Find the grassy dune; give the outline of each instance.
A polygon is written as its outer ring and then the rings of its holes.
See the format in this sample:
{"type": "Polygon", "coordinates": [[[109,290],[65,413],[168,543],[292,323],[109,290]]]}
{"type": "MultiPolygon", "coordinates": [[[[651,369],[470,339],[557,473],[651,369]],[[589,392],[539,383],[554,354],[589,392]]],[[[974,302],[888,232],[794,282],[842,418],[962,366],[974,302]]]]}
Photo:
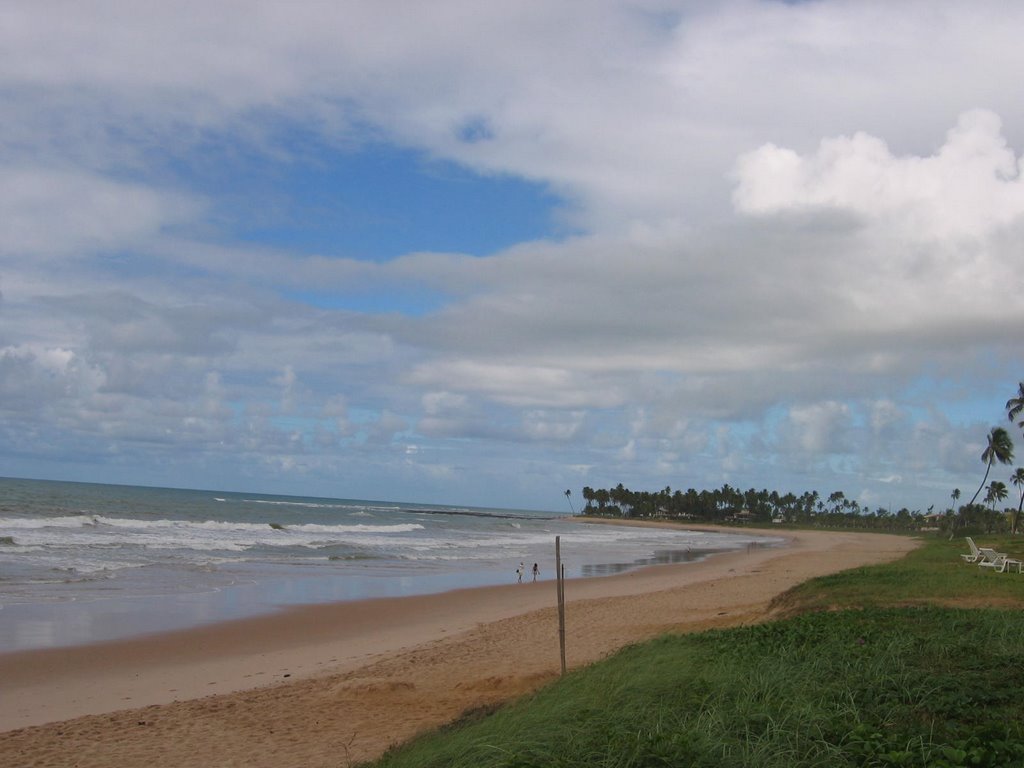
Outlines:
{"type": "MultiPolygon", "coordinates": [[[[663,638],[627,649],[493,713],[468,713],[461,721],[386,755],[376,766],[445,766],[525,768],[535,766],[708,766],[778,766],[1024,766],[1024,575],[995,573],[962,562],[963,542],[933,540],[898,563],[855,570],[807,582],[778,600],[779,620],[756,626],[663,638]]],[[[980,537],[979,543],[1023,554],[1018,541],[980,537]]]]}

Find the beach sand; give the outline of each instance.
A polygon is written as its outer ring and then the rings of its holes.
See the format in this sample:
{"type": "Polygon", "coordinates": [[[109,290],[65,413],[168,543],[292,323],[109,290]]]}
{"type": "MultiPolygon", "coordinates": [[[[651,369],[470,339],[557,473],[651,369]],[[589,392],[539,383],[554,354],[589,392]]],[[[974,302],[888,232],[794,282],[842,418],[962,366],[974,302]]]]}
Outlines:
{"type": "MultiPolygon", "coordinates": [[[[558,677],[559,655],[555,582],[549,573],[544,581],[423,596],[293,608],[273,615],[120,642],[0,655],[0,765],[104,767],[211,766],[345,766],[380,755],[388,747],[480,707],[489,707],[528,692],[558,677]]],[[[768,619],[771,599],[808,578],[898,558],[916,545],[910,538],[873,534],[763,531],[766,535],[783,536],[790,542],[783,548],[754,547],[689,564],[660,566],[615,576],[567,581],[566,642],[569,667],[591,663],[626,645],[665,633],[747,624],[768,619]]]]}

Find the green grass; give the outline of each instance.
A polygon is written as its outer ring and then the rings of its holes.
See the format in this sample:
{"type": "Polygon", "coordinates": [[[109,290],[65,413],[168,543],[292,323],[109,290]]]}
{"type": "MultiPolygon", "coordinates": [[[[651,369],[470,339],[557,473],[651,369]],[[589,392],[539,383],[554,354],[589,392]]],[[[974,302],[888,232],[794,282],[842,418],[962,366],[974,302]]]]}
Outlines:
{"type": "MultiPolygon", "coordinates": [[[[377,765],[386,768],[448,766],[472,768],[706,766],[810,767],[814,766],[1024,766],[1024,605],[1024,575],[995,573],[962,563],[963,543],[934,540],[899,563],[856,570],[807,583],[785,596],[788,618],[758,626],[666,637],[625,649],[609,659],[573,673],[533,695],[489,713],[478,713],[385,756],[377,765]],[[989,600],[1014,608],[963,608],[989,600]]],[[[1007,543],[981,537],[978,544],[1008,547],[1007,543]]]]}
{"type": "MultiPolygon", "coordinates": [[[[859,568],[812,580],[787,592],[777,603],[787,614],[840,607],[860,607],[929,604],[975,605],[980,601],[989,606],[1018,605],[1024,608],[1024,575],[1013,573],[1000,574],[964,562],[959,555],[969,551],[963,539],[941,539],[927,539],[922,546],[895,563],[859,568]]],[[[980,536],[974,539],[979,544],[1024,560],[1024,541],[1019,537],[980,536]]]]}

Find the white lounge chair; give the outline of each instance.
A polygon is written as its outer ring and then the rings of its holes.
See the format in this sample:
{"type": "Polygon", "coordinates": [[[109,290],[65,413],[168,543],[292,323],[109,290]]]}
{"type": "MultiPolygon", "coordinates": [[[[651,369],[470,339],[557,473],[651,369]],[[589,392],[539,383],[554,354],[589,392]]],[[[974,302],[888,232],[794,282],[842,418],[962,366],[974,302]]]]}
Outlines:
{"type": "Polygon", "coordinates": [[[966,554],[960,554],[961,558],[970,563],[975,563],[981,561],[981,552],[971,537],[964,537],[970,549],[970,552],[966,554]]]}
{"type": "Polygon", "coordinates": [[[1010,558],[1006,555],[1001,553],[996,553],[995,559],[983,561],[978,564],[982,567],[989,567],[1000,573],[1006,572],[1015,567],[1018,573],[1024,572],[1024,562],[1018,559],[1010,558]]]}
{"type": "Polygon", "coordinates": [[[1015,566],[1018,573],[1024,573],[1024,561],[1008,557],[1004,559],[1002,567],[998,569],[1001,572],[1007,572],[1015,566]]]}
{"type": "Polygon", "coordinates": [[[985,567],[991,567],[995,564],[1001,564],[1002,560],[1007,557],[1006,553],[1001,553],[991,548],[983,547],[978,548],[979,557],[975,562],[979,565],[985,567]]]}

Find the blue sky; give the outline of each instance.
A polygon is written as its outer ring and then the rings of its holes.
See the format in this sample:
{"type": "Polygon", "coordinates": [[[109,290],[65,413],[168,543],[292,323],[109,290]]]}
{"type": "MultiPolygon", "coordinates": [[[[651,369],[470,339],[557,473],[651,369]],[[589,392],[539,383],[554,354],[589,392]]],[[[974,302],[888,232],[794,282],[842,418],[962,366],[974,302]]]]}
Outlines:
{"type": "MultiPolygon", "coordinates": [[[[506,175],[479,175],[451,163],[433,160],[416,151],[376,144],[348,149],[323,145],[305,149],[316,154],[305,161],[275,162],[269,158],[246,158],[231,163],[211,155],[201,171],[187,174],[182,183],[199,185],[224,208],[225,237],[308,255],[325,255],[384,261],[415,251],[451,251],[485,255],[520,242],[557,234],[551,207],[557,202],[541,185],[506,175]]],[[[279,139],[291,146],[289,134],[279,139]]]]}
{"type": "Polygon", "coordinates": [[[4,11],[0,110],[0,475],[562,510],[565,488],[625,486],[645,489],[732,486],[844,494],[869,506],[925,508],[981,481],[983,440],[1021,379],[1024,106],[1015,96],[1024,57],[1016,38],[1024,13],[1015,3],[733,2],[522,2],[503,8],[457,2],[391,6],[347,0],[341,3],[180,4],[89,3],[62,9],[58,25],[47,8],[24,3],[4,11]]]}

